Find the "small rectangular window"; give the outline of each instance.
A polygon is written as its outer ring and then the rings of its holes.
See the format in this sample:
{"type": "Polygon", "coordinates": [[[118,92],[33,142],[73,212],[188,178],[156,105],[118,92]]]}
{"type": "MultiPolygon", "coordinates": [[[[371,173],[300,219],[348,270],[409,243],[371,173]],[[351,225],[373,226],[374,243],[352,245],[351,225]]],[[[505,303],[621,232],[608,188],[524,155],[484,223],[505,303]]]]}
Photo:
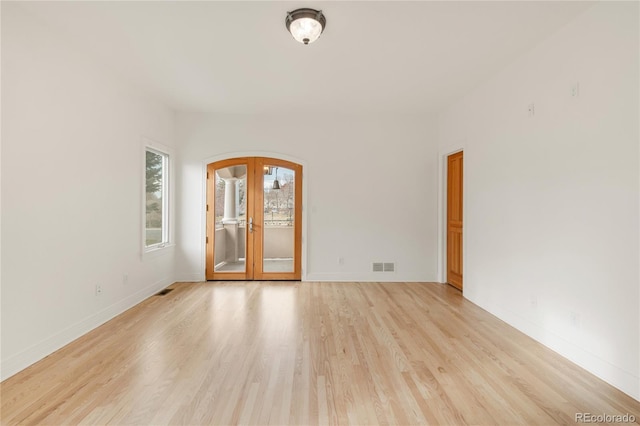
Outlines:
{"type": "Polygon", "coordinates": [[[146,147],[145,153],[146,157],[145,162],[146,168],[145,191],[145,249],[151,249],[163,247],[169,243],[168,214],[169,210],[168,205],[169,193],[168,195],[169,181],[169,155],[160,151],[146,147]]]}

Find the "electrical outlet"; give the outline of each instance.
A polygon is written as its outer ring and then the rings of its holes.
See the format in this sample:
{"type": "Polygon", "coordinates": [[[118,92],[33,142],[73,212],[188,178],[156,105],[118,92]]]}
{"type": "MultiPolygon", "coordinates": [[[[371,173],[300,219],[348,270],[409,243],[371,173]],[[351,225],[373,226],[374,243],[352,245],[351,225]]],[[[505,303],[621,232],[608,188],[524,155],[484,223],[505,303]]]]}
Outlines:
{"type": "Polygon", "coordinates": [[[128,285],[129,279],[128,273],[124,273],[123,276],[122,281],[124,286],[125,285],[126,287],[127,283],[128,285]]]}
{"type": "Polygon", "coordinates": [[[579,83],[576,82],[576,83],[571,86],[570,92],[572,97],[579,97],[580,91],[579,83]]]}
{"type": "Polygon", "coordinates": [[[100,296],[102,293],[102,287],[98,284],[96,284],[95,288],[95,292],[96,296],[100,296]]]}

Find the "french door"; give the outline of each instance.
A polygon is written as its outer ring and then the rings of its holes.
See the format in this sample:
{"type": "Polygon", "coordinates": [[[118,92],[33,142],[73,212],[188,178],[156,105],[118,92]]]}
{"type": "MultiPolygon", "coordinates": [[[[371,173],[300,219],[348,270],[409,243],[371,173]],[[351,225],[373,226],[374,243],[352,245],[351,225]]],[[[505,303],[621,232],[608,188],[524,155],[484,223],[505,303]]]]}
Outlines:
{"type": "Polygon", "coordinates": [[[243,157],[207,164],[207,190],[206,279],[211,280],[301,280],[301,243],[302,165],[278,159],[261,157],[243,157]]]}

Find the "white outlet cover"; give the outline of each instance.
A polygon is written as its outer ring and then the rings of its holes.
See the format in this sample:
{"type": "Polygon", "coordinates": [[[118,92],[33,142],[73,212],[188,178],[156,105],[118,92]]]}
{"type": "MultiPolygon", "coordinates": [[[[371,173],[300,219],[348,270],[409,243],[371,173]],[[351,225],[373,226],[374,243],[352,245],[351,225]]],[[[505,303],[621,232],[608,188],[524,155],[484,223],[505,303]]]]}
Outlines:
{"type": "Polygon", "coordinates": [[[571,86],[571,96],[574,97],[578,97],[580,93],[580,88],[579,83],[575,83],[575,84],[571,86]]]}

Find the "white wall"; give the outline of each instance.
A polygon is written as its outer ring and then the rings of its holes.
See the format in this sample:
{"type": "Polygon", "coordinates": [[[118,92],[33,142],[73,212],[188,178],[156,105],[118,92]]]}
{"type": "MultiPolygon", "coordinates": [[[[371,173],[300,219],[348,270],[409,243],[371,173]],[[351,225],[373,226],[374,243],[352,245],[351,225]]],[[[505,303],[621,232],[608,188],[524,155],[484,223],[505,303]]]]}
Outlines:
{"type": "Polygon", "coordinates": [[[436,279],[437,187],[437,145],[434,121],[415,117],[377,117],[312,115],[263,117],[232,115],[178,114],[177,135],[180,154],[178,216],[177,279],[182,280],[199,280],[204,278],[204,165],[209,161],[229,155],[256,154],[298,160],[303,165],[306,203],[303,213],[306,231],[303,237],[303,278],[310,280],[415,281],[432,281],[436,279]],[[397,273],[370,273],[373,261],[397,261],[397,273]],[[338,265],[338,257],[344,258],[344,265],[338,265]]]}
{"type": "MultiPolygon", "coordinates": [[[[605,3],[596,5],[505,70],[441,114],[439,121],[440,156],[464,147],[465,159],[464,257],[465,297],[629,394],[640,400],[639,298],[639,130],[638,3],[605,3]],[[571,97],[571,86],[579,82],[579,96],[571,97]],[[527,105],[535,103],[535,116],[528,118],[527,105]]],[[[444,236],[444,225],[440,223],[440,236],[444,236]]]]}
{"type": "Polygon", "coordinates": [[[138,302],[173,280],[173,251],[169,250],[153,258],[141,260],[142,194],[142,136],[169,145],[173,145],[173,113],[148,100],[134,89],[116,80],[72,49],[71,44],[21,12],[19,5],[3,2],[2,7],[2,297],[1,303],[2,341],[1,366],[3,379],[41,358],[138,302]],[[103,295],[95,296],[95,284],[102,285],[103,295]],[[129,274],[128,285],[123,283],[123,273],[129,274]]]}

